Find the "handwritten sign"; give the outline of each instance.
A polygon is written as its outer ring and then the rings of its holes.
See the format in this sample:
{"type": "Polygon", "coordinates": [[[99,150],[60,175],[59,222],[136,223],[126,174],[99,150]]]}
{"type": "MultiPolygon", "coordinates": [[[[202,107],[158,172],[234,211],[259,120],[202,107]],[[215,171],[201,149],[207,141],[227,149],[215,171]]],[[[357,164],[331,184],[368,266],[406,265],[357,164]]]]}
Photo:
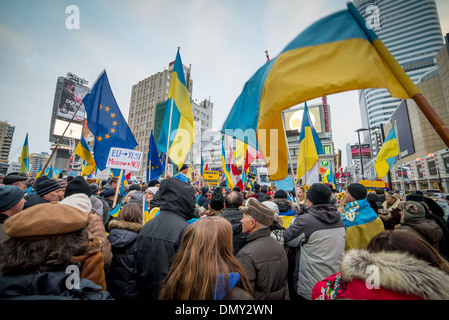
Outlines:
{"type": "Polygon", "coordinates": [[[209,185],[210,186],[218,186],[220,182],[219,181],[219,171],[204,171],[203,174],[204,183],[209,185]]]}
{"type": "Polygon", "coordinates": [[[110,149],[108,159],[106,165],[106,167],[110,168],[121,169],[132,171],[137,171],[140,169],[142,160],[142,152],[128,149],[114,147],[110,149]]]}

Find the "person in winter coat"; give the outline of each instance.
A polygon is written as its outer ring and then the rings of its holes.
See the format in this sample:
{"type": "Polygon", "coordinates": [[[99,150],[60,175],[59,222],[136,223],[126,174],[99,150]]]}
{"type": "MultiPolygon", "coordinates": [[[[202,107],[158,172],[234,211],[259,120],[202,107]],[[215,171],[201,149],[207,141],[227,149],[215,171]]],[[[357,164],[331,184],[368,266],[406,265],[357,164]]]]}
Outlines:
{"type": "Polygon", "coordinates": [[[345,196],[345,201],[346,203],[341,213],[341,216],[346,229],[345,240],[345,250],[356,248],[365,248],[373,237],[384,230],[384,225],[382,221],[374,211],[366,200],[367,192],[366,187],[358,183],[353,183],[348,186],[345,196]]]}
{"type": "Polygon", "coordinates": [[[398,194],[391,191],[388,191],[385,195],[385,200],[382,204],[382,210],[381,210],[383,214],[379,215],[384,222],[385,229],[394,229],[397,224],[399,223],[401,218],[399,214],[401,210],[400,206],[401,202],[398,194]]]}
{"type": "Polygon", "coordinates": [[[110,231],[108,238],[111,244],[111,248],[113,256],[110,269],[106,278],[108,290],[113,297],[118,300],[138,300],[140,297],[137,287],[137,275],[135,271],[136,263],[134,255],[137,237],[142,227],[142,210],[139,204],[135,203],[129,203],[121,209],[116,220],[112,220],[109,224],[110,231]]]}
{"type": "Polygon", "coordinates": [[[433,219],[425,218],[425,211],[424,207],[420,204],[416,202],[412,201],[406,201],[402,211],[400,211],[401,223],[396,226],[396,228],[401,229],[405,229],[415,233],[430,244],[437,250],[439,249],[439,242],[443,237],[443,233],[441,229],[433,219]]]}
{"type": "Polygon", "coordinates": [[[237,255],[238,251],[244,246],[246,238],[245,234],[242,230],[242,225],[241,221],[243,217],[242,213],[238,208],[243,205],[244,200],[241,192],[232,191],[225,196],[225,209],[218,215],[229,221],[231,224],[233,232],[233,254],[237,255]]]}
{"type": "Polygon", "coordinates": [[[216,216],[209,216],[201,219],[189,226],[185,231],[180,249],[176,255],[173,263],[165,279],[159,296],[160,300],[252,300],[250,284],[244,270],[232,253],[231,243],[232,239],[232,229],[230,223],[223,218],[216,216]]]}
{"type": "Polygon", "coordinates": [[[292,220],[295,216],[299,215],[299,210],[295,207],[293,206],[292,202],[288,200],[288,196],[286,192],[283,190],[277,190],[274,195],[274,199],[271,201],[274,203],[278,206],[279,214],[279,216],[282,220],[282,225],[284,228],[288,228],[292,220]]]}
{"type": "Polygon", "coordinates": [[[341,272],[333,275],[317,283],[313,290],[312,299],[317,300],[337,300],[341,299],[362,300],[449,300],[449,264],[426,242],[410,231],[397,229],[384,231],[373,237],[367,248],[359,250],[353,249],[347,252],[343,258],[341,266],[341,272]]]}
{"type": "Polygon", "coordinates": [[[61,187],[60,184],[53,180],[48,178],[49,177],[45,176],[36,180],[36,184],[35,193],[31,193],[25,196],[26,202],[23,209],[26,209],[34,205],[51,202],[52,201],[59,201],[59,195],[61,187]]]}
{"type": "Polygon", "coordinates": [[[193,218],[195,205],[195,190],[191,185],[177,178],[170,178],[162,181],[159,189],[156,195],[152,200],[157,199],[160,210],[159,214],[144,225],[137,238],[135,255],[138,278],[138,289],[141,295],[142,299],[157,299],[161,286],[176,253],[180,247],[183,234],[185,230],[190,224],[186,221],[193,218]]]}
{"type": "Polygon", "coordinates": [[[106,272],[108,271],[112,260],[111,246],[108,240],[102,217],[94,211],[92,209],[92,201],[90,200],[91,190],[86,180],[83,177],[79,176],[69,182],[66,188],[64,196],[65,196],[61,203],[69,204],[85,212],[89,217],[89,231],[95,236],[102,238],[101,251],[104,257],[104,268],[106,272]],[[88,199],[90,206],[87,202],[88,199]],[[85,201],[87,204],[84,205],[85,201]]]}
{"type": "MultiPolygon", "coordinates": [[[[88,217],[85,213],[71,206],[52,202],[53,203],[38,204],[22,211],[7,219],[3,225],[3,231],[10,237],[0,244],[0,299],[46,299],[76,299],[97,300],[112,299],[108,292],[102,291],[102,287],[83,277],[83,273],[80,269],[85,269],[84,265],[73,263],[72,258],[89,255],[90,245],[89,234],[87,229],[88,217]]],[[[101,251],[91,256],[101,255],[101,251]]]]}
{"type": "Polygon", "coordinates": [[[298,295],[305,299],[311,300],[312,290],[315,284],[320,280],[340,271],[340,264],[344,255],[345,245],[345,227],[339,213],[334,205],[330,204],[330,200],[332,192],[328,186],[318,183],[314,183],[310,188],[307,194],[308,207],[306,213],[297,217],[287,230],[284,233],[284,240],[287,245],[294,248],[298,248],[296,251],[296,265],[294,273],[294,284],[298,295]]]}
{"type": "Polygon", "coordinates": [[[247,244],[238,252],[236,257],[243,267],[249,279],[251,285],[254,298],[258,300],[281,300],[285,299],[287,281],[288,265],[287,256],[283,247],[271,236],[270,226],[274,219],[274,212],[253,198],[249,198],[246,206],[241,206],[240,209],[243,213],[242,224],[242,231],[249,235],[246,237],[247,244]]]}
{"type": "Polygon", "coordinates": [[[205,186],[204,185],[201,189],[201,194],[199,198],[198,199],[198,205],[199,207],[203,206],[204,203],[207,199],[207,193],[209,192],[209,188],[208,188],[205,186]]]}

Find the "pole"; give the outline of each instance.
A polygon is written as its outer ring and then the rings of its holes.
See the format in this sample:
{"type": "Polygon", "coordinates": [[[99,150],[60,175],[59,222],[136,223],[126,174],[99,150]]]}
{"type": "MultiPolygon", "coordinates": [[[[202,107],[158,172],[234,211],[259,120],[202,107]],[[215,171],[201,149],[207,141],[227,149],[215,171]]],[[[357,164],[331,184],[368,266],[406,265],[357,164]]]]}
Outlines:
{"type": "Polygon", "coordinates": [[[297,196],[297,185],[296,187],[297,180],[296,180],[294,175],[293,166],[290,153],[290,150],[288,146],[288,141],[286,132],[285,127],[284,116],[284,112],[282,112],[282,120],[284,131],[285,138],[286,142],[287,148],[288,159],[290,167],[292,178],[294,184],[294,188],[296,203],[299,204],[299,200],[297,196]]]}
{"type": "Polygon", "coordinates": [[[362,180],[364,180],[364,170],[363,163],[362,150],[360,138],[360,131],[357,131],[358,135],[359,151],[360,163],[362,176],[362,180]]]}
{"type": "Polygon", "coordinates": [[[123,169],[121,169],[120,172],[119,178],[116,188],[116,192],[114,198],[113,205],[113,209],[116,206],[117,202],[117,201],[119,190],[120,187],[123,174],[123,169]]]}
{"type": "Polygon", "coordinates": [[[167,142],[166,158],[165,165],[165,174],[164,179],[168,178],[167,177],[168,166],[169,152],[169,148],[171,132],[172,113],[173,111],[173,97],[171,100],[170,114],[169,121],[168,133],[167,142]]]}
{"type": "Polygon", "coordinates": [[[398,134],[397,122],[398,121],[394,120],[394,124],[395,130],[396,138],[398,142],[399,151],[398,155],[400,160],[401,174],[401,191],[403,191],[405,196],[405,189],[403,175],[403,166],[401,153],[400,142],[398,134]]]}

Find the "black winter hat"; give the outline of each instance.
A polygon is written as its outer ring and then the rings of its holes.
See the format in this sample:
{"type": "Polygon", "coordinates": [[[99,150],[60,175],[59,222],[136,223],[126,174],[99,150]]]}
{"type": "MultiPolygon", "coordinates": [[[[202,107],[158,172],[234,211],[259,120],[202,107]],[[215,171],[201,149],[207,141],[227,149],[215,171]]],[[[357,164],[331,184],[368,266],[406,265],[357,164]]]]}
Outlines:
{"type": "Polygon", "coordinates": [[[366,187],[359,183],[351,183],[347,188],[347,190],[352,197],[356,200],[360,200],[365,199],[367,195],[367,191],[366,187]]]}
{"type": "Polygon", "coordinates": [[[288,199],[287,193],[283,190],[279,190],[274,194],[274,198],[281,198],[288,199]]]}
{"type": "Polygon", "coordinates": [[[82,176],[77,176],[72,180],[68,183],[65,192],[64,197],[68,197],[69,196],[78,193],[83,193],[90,197],[92,193],[88,183],[87,182],[82,176]]]}
{"type": "Polygon", "coordinates": [[[217,211],[223,209],[224,207],[225,199],[221,191],[217,188],[218,189],[215,189],[211,197],[209,205],[212,209],[217,211]]]}
{"type": "Polygon", "coordinates": [[[316,183],[312,184],[307,192],[307,199],[315,205],[329,204],[330,202],[330,198],[332,193],[328,186],[325,185],[320,183],[316,183]]]}
{"type": "Polygon", "coordinates": [[[10,185],[16,182],[21,181],[27,181],[29,177],[28,176],[26,173],[12,172],[3,178],[3,184],[8,185],[10,185]]]}
{"type": "Polygon", "coordinates": [[[61,188],[61,185],[57,182],[53,180],[49,179],[45,179],[38,183],[38,184],[36,188],[36,194],[37,194],[42,197],[43,196],[51,192],[52,192],[61,188]]]}

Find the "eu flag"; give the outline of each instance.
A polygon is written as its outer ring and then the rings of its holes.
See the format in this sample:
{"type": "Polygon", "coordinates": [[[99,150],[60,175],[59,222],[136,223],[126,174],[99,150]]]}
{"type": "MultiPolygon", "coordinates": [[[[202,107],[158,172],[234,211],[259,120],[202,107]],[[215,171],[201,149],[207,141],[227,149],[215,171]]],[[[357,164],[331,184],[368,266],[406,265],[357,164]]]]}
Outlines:
{"type": "Polygon", "coordinates": [[[147,169],[147,173],[148,181],[159,178],[159,176],[163,173],[162,166],[158,153],[157,148],[153,134],[151,130],[149,148],[148,152],[147,169]]]}
{"type": "Polygon", "coordinates": [[[107,75],[105,70],[103,72],[89,93],[84,97],[83,102],[86,110],[88,127],[94,136],[95,140],[93,152],[95,161],[99,170],[105,170],[108,156],[111,147],[127,148],[132,150],[138,145],[131,131],[120,110],[112,92],[107,75]]]}

